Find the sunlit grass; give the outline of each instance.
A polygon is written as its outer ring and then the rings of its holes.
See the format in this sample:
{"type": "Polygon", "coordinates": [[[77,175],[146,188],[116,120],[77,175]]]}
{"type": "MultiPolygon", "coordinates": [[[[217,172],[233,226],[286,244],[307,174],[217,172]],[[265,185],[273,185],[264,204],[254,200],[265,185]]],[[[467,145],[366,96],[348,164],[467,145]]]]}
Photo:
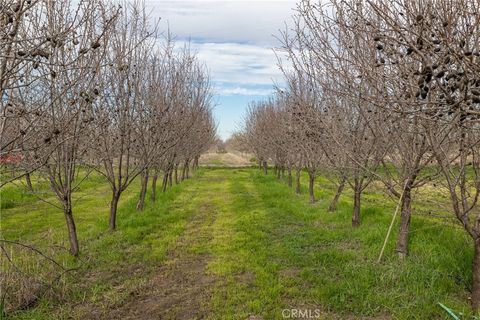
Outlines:
{"type": "MultiPolygon", "coordinates": [[[[168,258],[167,252],[174,249],[179,237],[205,237],[195,242],[189,253],[210,257],[205,272],[214,276],[216,283],[210,300],[204,302],[212,319],[245,319],[253,314],[267,319],[279,319],[284,308],[301,308],[320,309],[325,317],[383,317],[425,319],[445,317],[445,311],[438,306],[438,301],[458,312],[469,314],[468,293],[471,282],[472,245],[461,229],[451,220],[430,217],[425,211],[449,216],[447,200],[438,189],[428,186],[415,194],[414,214],[411,227],[410,255],[406,261],[400,263],[394,252],[396,227],[389,241],[383,261],[378,265],[376,261],[395,207],[395,200],[385,196],[378,184],[366,190],[362,204],[361,227],[351,228],[351,191],[347,189],[340,199],[336,212],[326,212],[335,190],[334,184],[322,177],[318,178],[316,186],[317,203],[309,204],[305,176],[302,177],[302,194],[296,195],[293,189],[271,175],[265,176],[256,169],[203,169],[190,179],[162,194],[154,204],[148,200],[145,212],[136,212],[135,207],[139,187],[137,182],[124,195],[119,207],[118,232],[108,232],[108,212],[110,193],[108,186],[99,176],[93,176],[79,191],[74,212],[77,223],[81,248],[80,260],[73,259],[63,250],[49,250],[67,268],[80,268],[68,274],[59,287],[63,293],[43,297],[36,308],[16,314],[17,319],[50,319],[53,313],[56,317],[81,317],[92,309],[107,310],[129,299],[129,293],[142,286],[168,258]],[[201,222],[198,232],[187,232],[192,218],[203,210],[211,221],[201,222]]],[[[20,185],[8,187],[2,197],[15,205],[2,209],[2,234],[4,238],[30,243],[44,249],[54,245],[67,246],[65,223],[60,210],[38,200],[20,185]]],[[[22,255],[19,262],[32,265],[36,255],[22,255]]]]}

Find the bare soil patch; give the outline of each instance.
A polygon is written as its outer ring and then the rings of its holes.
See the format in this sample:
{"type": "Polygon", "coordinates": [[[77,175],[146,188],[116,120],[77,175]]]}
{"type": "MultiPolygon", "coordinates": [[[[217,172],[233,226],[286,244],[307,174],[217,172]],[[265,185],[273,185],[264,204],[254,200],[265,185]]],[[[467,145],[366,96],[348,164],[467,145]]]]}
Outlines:
{"type": "Polygon", "coordinates": [[[202,155],[199,160],[199,164],[202,166],[217,167],[215,166],[222,167],[248,167],[252,165],[251,159],[252,155],[243,153],[233,152],[221,153],[211,152],[202,155]]]}

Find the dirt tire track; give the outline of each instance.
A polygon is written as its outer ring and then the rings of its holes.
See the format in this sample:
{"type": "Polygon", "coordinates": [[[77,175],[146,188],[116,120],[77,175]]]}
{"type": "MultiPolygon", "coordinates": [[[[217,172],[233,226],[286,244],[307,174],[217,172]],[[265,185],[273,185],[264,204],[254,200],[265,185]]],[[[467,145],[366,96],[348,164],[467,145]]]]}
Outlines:
{"type": "Polygon", "coordinates": [[[216,210],[212,203],[201,203],[196,213],[188,223],[183,234],[177,241],[174,247],[169,249],[165,263],[159,267],[150,281],[144,286],[131,293],[131,298],[110,313],[105,319],[204,319],[208,313],[208,305],[216,280],[213,275],[207,274],[206,269],[210,256],[206,253],[196,253],[191,250],[204,246],[213,238],[211,228],[215,220],[216,210]]]}

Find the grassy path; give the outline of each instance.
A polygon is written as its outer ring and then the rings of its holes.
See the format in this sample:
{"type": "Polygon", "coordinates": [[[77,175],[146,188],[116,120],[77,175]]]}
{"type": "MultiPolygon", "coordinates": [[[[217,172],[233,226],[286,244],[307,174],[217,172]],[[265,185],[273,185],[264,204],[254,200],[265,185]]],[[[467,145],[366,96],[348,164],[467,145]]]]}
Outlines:
{"type": "MultiPolygon", "coordinates": [[[[380,210],[365,205],[364,225],[354,231],[350,225],[350,204],[341,203],[338,213],[326,213],[327,202],[321,197],[319,203],[312,206],[301,196],[294,195],[288,187],[271,177],[265,177],[249,169],[219,169],[207,171],[182,192],[193,196],[181,199],[178,208],[196,208],[183,233],[169,250],[168,258],[153,279],[153,284],[143,299],[133,299],[131,305],[135,305],[135,318],[143,318],[139,315],[161,314],[164,319],[281,319],[283,310],[299,310],[328,319],[351,319],[428,318],[441,316],[442,312],[437,305],[437,301],[446,301],[469,311],[464,302],[465,282],[468,278],[468,264],[456,271],[449,266],[462,260],[468,252],[454,249],[466,243],[456,233],[439,226],[429,231],[420,239],[414,234],[411,247],[426,250],[413,255],[406,263],[399,265],[394,255],[390,255],[382,266],[374,263],[388,220],[388,215],[382,215],[380,210]],[[451,241],[451,245],[444,245],[440,254],[435,247],[424,247],[432,241],[451,241]],[[440,255],[436,259],[429,255],[440,255]]],[[[418,220],[414,228],[425,228],[418,220]]]]}
{"type": "MultiPolygon", "coordinates": [[[[470,275],[471,248],[469,242],[454,228],[415,217],[412,222],[411,255],[407,261],[400,264],[393,253],[393,243],[389,244],[383,264],[375,263],[390,217],[390,206],[372,191],[363,205],[362,224],[357,230],[350,227],[351,204],[347,195],[341,199],[336,213],[326,213],[332,190],[326,181],[320,179],[317,204],[309,205],[306,193],[299,195],[272,176],[264,176],[254,169],[212,169],[201,171],[197,176],[175,187],[140,214],[134,211],[135,196],[125,200],[119,216],[119,231],[111,234],[102,232],[104,217],[90,217],[90,211],[78,212],[84,222],[95,223],[94,228],[79,229],[87,238],[84,242],[84,250],[90,259],[71,280],[76,288],[57,301],[46,300],[30,312],[18,314],[16,318],[29,319],[70,318],[89,319],[280,319],[293,309],[307,312],[322,319],[418,319],[445,318],[437,303],[441,302],[459,311],[468,312],[467,298],[470,275]]],[[[13,208],[12,215],[6,217],[10,237],[14,234],[10,227],[19,222],[18,208],[13,208]]],[[[32,237],[41,230],[31,231],[32,237]]],[[[58,224],[61,228],[61,215],[58,224]]]]}
{"type": "Polygon", "coordinates": [[[150,319],[158,317],[162,319],[189,319],[204,318],[208,312],[205,308],[205,302],[211,297],[211,289],[214,285],[215,279],[211,274],[207,274],[206,267],[211,258],[207,248],[212,240],[212,226],[218,215],[218,209],[214,203],[222,191],[222,185],[226,179],[206,176],[208,177],[199,177],[197,182],[182,192],[189,192],[189,197],[174,202],[177,208],[186,208],[193,212],[182,234],[168,250],[165,261],[153,274],[151,278],[144,286],[137,288],[131,299],[125,301],[107,317],[117,319],[150,319]],[[211,187],[207,190],[198,190],[198,183],[208,183],[211,187]]]}

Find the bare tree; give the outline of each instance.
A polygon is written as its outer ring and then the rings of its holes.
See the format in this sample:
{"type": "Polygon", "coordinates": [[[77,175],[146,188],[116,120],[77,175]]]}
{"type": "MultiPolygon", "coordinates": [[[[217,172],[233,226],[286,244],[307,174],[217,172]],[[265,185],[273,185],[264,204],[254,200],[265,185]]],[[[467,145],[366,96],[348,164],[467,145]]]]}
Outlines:
{"type": "Polygon", "coordinates": [[[35,158],[35,167],[32,161],[28,161],[28,166],[21,165],[19,171],[15,172],[8,179],[5,175],[12,167],[2,166],[4,180],[0,182],[0,187],[22,175],[27,175],[27,183],[29,183],[28,174],[47,162],[54,147],[45,148],[45,143],[38,143],[39,130],[43,126],[39,122],[47,116],[45,113],[53,103],[59,103],[58,98],[63,96],[79,83],[81,78],[77,78],[84,57],[94,56],[93,64],[101,56],[100,50],[93,49],[103,41],[105,33],[112,24],[109,6],[99,2],[73,4],[68,1],[47,2],[46,1],[1,1],[0,6],[0,34],[0,82],[2,99],[0,101],[0,158],[14,157],[21,164],[19,160],[35,158]],[[69,73],[67,81],[62,81],[62,87],[55,89],[59,96],[44,94],[44,89],[60,72],[69,73]]]}
{"type": "MultiPolygon", "coordinates": [[[[476,49],[480,35],[480,23],[478,15],[479,2],[465,0],[451,4],[446,1],[412,3],[405,1],[397,1],[394,6],[384,1],[371,1],[364,7],[357,7],[354,11],[364,31],[372,40],[370,46],[377,49],[377,57],[381,64],[378,69],[367,69],[363,76],[366,80],[372,82],[381,80],[385,85],[381,87],[369,98],[380,107],[386,106],[393,112],[399,113],[399,119],[410,119],[409,123],[420,124],[414,129],[420,131],[419,146],[428,145],[426,155],[421,159],[417,158],[418,165],[413,166],[413,175],[433,156],[446,182],[445,185],[451,198],[453,212],[466,231],[473,239],[475,250],[473,265],[472,307],[476,312],[480,304],[480,255],[478,231],[476,224],[479,215],[478,206],[479,183],[478,172],[478,154],[479,146],[478,129],[480,96],[478,76],[479,53],[476,49]]],[[[396,250],[403,249],[400,245],[404,236],[402,229],[396,250]]],[[[412,174],[407,181],[407,188],[412,179],[412,174]]],[[[408,201],[408,197],[404,194],[404,201],[408,201]]],[[[402,219],[401,229],[406,220],[402,219]]],[[[363,63],[360,58],[356,63],[363,63]]]]}
{"type": "MultiPolygon", "coordinates": [[[[29,52],[30,58],[27,65],[15,70],[19,80],[27,80],[28,86],[17,82],[17,87],[8,89],[8,102],[28,111],[20,112],[19,126],[27,125],[28,129],[20,129],[20,134],[24,136],[18,148],[22,148],[22,164],[28,172],[37,169],[41,177],[47,179],[61,205],[66,221],[72,255],[78,255],[79,249],[73,213],[72,195],[82,181],[87,177],[89,172],[80,166],[84,159],[88,146],[85,133],[95,120],[92,110],[99,94],[96,81],[98,72],[102,67],[108,42],[108,32],[114,22],[116,11],[99,1],[82,2],[75,6],[68,1],[57,1],[38,4],[36,26],[36,52],[29,52]]],[[[27,21],[26,26],[31,27],[27,21]]]]}
{"type": "Polygon", "coordinates": [[[143,166],[140,196],[136,209],[143,210],[147,191],[149,170],[153,168],[156,173],[163,167],[165,173],[162,190],[166,189],[167,178],[170,185],[172,184],[172,174],[181,162],[183,163],[182,180],[188,177],[191,163],[196,163],[201,153],[210,142],[215,132],[215,125],[211,116],[212,96],[209,77],[206,71],[191,52],[188,46],[177,51],[177,55],[169,58],[168,66],[169,70],[166,75],[168,89],[164,91],[165,96],[160,97],[156,95],[158,85],[153,84],[149,87],[152,92],[146,96],[150,97],[150,101],[144,105],[146,109],[141,113],[142,118],[139,122],[143,127],[141,136],[137,137],[139,144],[137,154],[143,166]]]}
{"type": "MultiPolygon", "coordinates": [[[[163,61],[168,52],[164,53],[154,47],[156,43],[156,25],[150,25],[149,18],[141,2],[123,3],[123,9],[113,29],[109,48],[106,59],[107,67],[102,70],[101,77],[101,103],[97,104],[94,112],[97,119],[97,124],[91,132],[93,157],[93,167],[106,178],[111,187],[112,195],[110,206],[109,229],[115,231],[116,225],[117,208],[121,195],[138,175],[143,171],[143,164],[137,160],[137,149],[138,137],[142,135],[145,129],[138,126],[140,115],[151,91],[145,91],[144,83],[148,86],[156,86],[156,90],[162,92],[167,89],[155,79],[149,78],[151,69],[161,73],[165,68],[163,61]]],[[[163,74],[157,78],[163,80],[163,74]]]]}
{"type": "Polygon", "coordinates": [[[474,241],[475,251],[473,270],[472,306],[476,312],[480,303],[480,253],[476,222],[478,218],[478,123],[480,96],[478,74],[479,53],[476,49],[480,35],[479,28],[478,1],[468,0],[451,3],[447,1],[422,1],[418,2],[377,0],[364,2],[333,1],[328,4],[314,4],[304,0],[299,7],[300,22],[297,27],[299,38],[302,42],[300,58],[304,65],[315,68],[303,68],[307,74],[323,83],[325,79],[334,79],[337,87],[332,87],[337,94],[351,98],[359,95],[354,85],[360,81],[368,88],[360,98],[369,110],[385,114],[387,118],[385,130],[398,130],[403,132],[386,135],[397,139],[384,162],[394,164],[395,172],[388,172],[383,179],[391,193],[402,198],[402,212],[397,250],[402,257],[407,254],[408,233],[411,211],[411,190],[429,181],[435,174],[422,174],[423,169],[435,159],[437,167],[443,174],[446,188],[451,196],[453,212],[474,241]]]}

